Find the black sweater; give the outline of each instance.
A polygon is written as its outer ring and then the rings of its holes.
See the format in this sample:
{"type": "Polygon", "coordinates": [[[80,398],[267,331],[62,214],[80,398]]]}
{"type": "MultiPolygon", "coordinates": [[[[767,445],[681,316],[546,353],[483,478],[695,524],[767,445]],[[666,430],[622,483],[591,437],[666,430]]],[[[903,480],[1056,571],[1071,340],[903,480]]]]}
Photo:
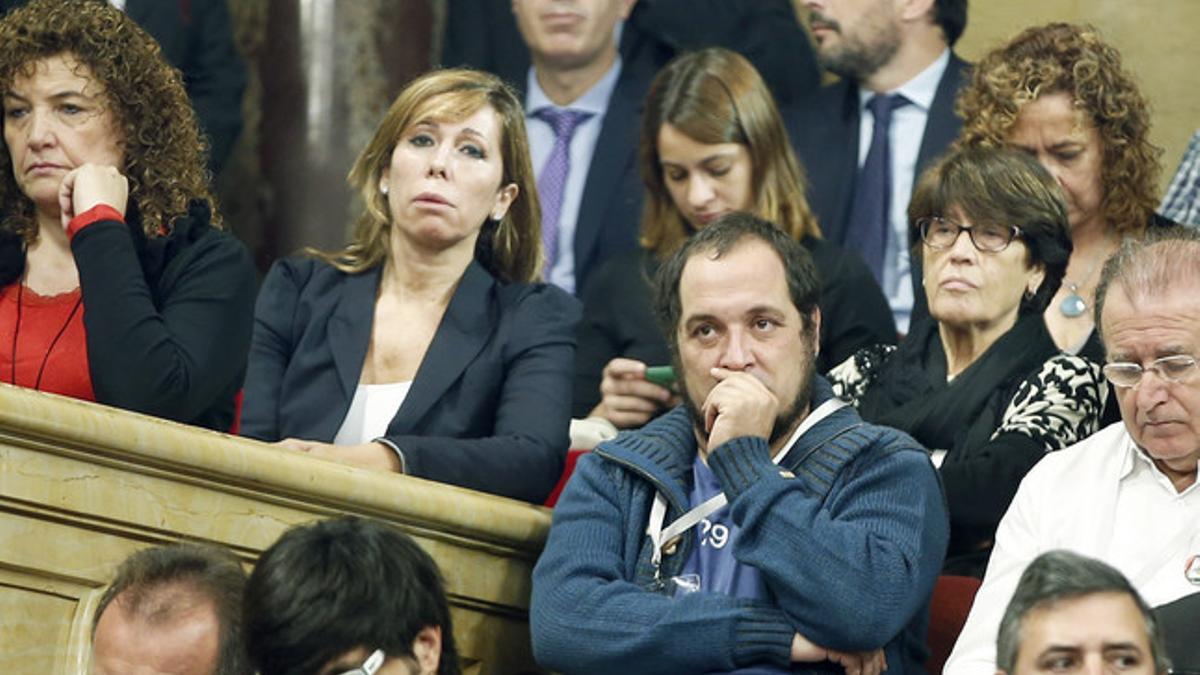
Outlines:
{"type": "MultiPolygon", "coordinates": [[[[241,387],[250,340],[256,284],[255,273],[248,251],[234,236],[211,227],[208,206],[194,201],[187,215],[177,218],[167,236],[150,238],[144,234],[134,208],[130,209],[128,225],[117,221],[98,221],[82,229],[70,243],[79,274],[91,380],[98,403],[228,432],[234,420],[234,398],[241,387]]],[[[17,282],[24,267],[24,249],[12,235],[0,234],[0,286],[17,282]]]]}

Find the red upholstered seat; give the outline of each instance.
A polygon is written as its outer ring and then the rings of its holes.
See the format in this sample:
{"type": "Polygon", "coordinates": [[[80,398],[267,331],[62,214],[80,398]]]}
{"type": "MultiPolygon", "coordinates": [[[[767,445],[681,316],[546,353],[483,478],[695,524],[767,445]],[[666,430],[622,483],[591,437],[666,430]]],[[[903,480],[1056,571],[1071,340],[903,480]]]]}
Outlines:
{"type": "Polygon", "coordinates": [[[930,607],[930,619],[927,643],[930,653],[929,659],[926,664],[926,671],[932,675],[940,674],[964,625],[982,580],[973,577],[948,575],[942,575],[937,580],[932,596],[930,607]]]}
{"type": "Polygon", "coordinates": [[[571,475],[580,456],[589,451],[584,449],[570,449],[568,453],[565,463],[563,472],[558,482],[550,495],[544,503],[545,506],[552,508],[554,507],[562,491],[571,475]]]}

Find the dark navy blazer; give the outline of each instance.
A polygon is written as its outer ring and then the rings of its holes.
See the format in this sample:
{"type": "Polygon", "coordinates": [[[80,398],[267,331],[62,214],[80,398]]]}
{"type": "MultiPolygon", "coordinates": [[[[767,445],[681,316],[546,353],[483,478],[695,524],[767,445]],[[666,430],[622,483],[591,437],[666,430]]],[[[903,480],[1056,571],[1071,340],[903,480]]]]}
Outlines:
{"type": "MultiPolygon", "coordinates": [[[[410,391],[387,429],[386,438],[402,450],[407,474],[537,503],[549,494],[561,474],[568,438],[575,329],[581,314],[578,301],[558,288],[541,284],[501,283],[473,261],[459,283],[417,372],[410,391]]],[[[290,437],[331,443],[347,414],[359,381],[371,335],[381,268],[350,275],[312,258],[298,257],[278,261],[266,278],[257,303],[242,422],[242,434],[271,442],[290,437]]]]}

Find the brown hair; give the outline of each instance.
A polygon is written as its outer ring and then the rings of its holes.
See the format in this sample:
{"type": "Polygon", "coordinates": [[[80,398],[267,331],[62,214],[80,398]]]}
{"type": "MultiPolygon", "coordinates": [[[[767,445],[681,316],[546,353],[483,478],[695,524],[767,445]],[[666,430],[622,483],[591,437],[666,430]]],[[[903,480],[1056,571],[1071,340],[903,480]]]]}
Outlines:
{"type": "Polygon", "coordinates": [[[664,182],[657,139],[662,126],[668,123],[693,140],[705,144],[737,143],[747,147],[752,162],[752,182],[757,187],[755,214],[778,225],[793,238],[820,237],[820,229],[805,199],[805,178],[794,155],[774,99],[758,72],[745,58],[724,48],[708,48],[676,57],[657,75],[647,95],[640,144],[640,167],[647,194],[643,211],[641,245],[662,260],[672,254],[693,232],[674,202],[664,182]]]}
{"type": "Polygon", "coordinates": [[[211,602],[219,623],[218,660],[216,674],[221,675],[247,675],[251,672],[243,636],[243,598],[247,577],[237,558],[228,550],[209,545],[193,543],[179,543],[142,549],[121,562],[114,579],[103,594],[93,618],[92,631],[93,636],[103,613],[116,600],[125,614],[151,624],[163,624],[176,620],[187,605],[179,602],[192,593],[211,602]]]}
{"type": "MultiPolygon", "coordinates": [[[[92,0],[35,0],[0,19],[0,95],[8,91],[16,77],[32,75],[36,62],[64,54],[88,70],[79,74],[89,76],[102,87],[103,99],[119,131],[124,158],[123,174],[128,178],[130,201],[136,205],[146,236],[160,236],[168,231],[173,220],[187,212],[189,201],[198,200],[208,203],[214,227],[221,224],[210,189],[205,155],[206,148],[179,72],[166,63],[157,42],[121,11],[105,3],[92,0]]],[[[0,229],[16,234],[30,244],[37,236],[33,205],[16,184],[9,149],[0,142],[0,229]]]]}
{"type": "Polygon", "coordinates": [[[917,222],[921,218],[947,216],[951,208],[957,208],[974,223],[987,223],[1017,226],[1028,251],[1027,266],[1041,265],[1045,273],[1044,280],[1036,293],[1022,302],[1021,311],[1042,311],[1060,287],[1072,249],[1066,206],[1060,189],[1052,176],[1032,157],[1022,152],[1005,148],[968,148],[953,149],[922,175],[909,204],[908,217],[914,258],[921,261],[924,249],[917,222]]]}
{"type": "Polygon", "coordinates": [[[1076,107],[1096,129],[1103,146],[1101,177],[1104,197],[1103,210],[1107,224],[1119,231],[1143,231],[1157,204],[1158,157],[1161,151],[1149,142],[1149,109],[1131,74],[1124,69],[1119,51],[1103,41],[1094,27],[1057,23],[1027,29],[1003,46],[988,53],[975,68],[971,82],[958,98],[958,114],[965,119],[960,145],[1005,146],[1023,106],[1045,94],[1067,93],[1076,107]]]}
{"type": "Polygon", "coordinates": [[[505,281],[533,281],[539,277],[541,263],[540,213],[521,104],[510,87],[493,75],[468,69],[434,70],[415,79],[400,93],[387,112],[370,142],[358,157],[348,176],[348,183],[358,191],[365,205],[351,242],[341,250],[333,252],[308,251],[347,273],[360,273],[387,260],[391,220],[386,198],[379,189],[379,181],[397,143],[407,129],[423,120],[461,120],[488,106],[494,109],[501,123],[500,151],[503,169],[501,185],[516,184],[520,192],[500,223],[486,223],[476,246],[476,258],[494,275],[505,281]]]}

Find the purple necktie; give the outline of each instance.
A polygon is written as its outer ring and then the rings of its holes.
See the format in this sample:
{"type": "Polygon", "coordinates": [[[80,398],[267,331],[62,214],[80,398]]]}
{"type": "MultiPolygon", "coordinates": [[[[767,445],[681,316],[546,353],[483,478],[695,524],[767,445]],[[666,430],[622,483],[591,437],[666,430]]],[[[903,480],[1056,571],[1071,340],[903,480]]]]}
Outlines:
{"type": "Polygon", "coordinates": [[[857,178],[850,220],[846,230],[844,245],[849,249],[858,251],[881,285],[883,281],[883,267],[890,224],[891,170],[889,135],[892,114],[894,110],[910,103],[908,99],[899,94],[889,95],[876,95],[866,103],[874,119],[873,134],[867,156],[857,178]]]}
{"type": "Polygon", "coordinates": [[[555,142],[549,157],[538,178],[538,190],[542,213],[542,236],[545,259],[544,277],[548,279],[557,257],[558,247],[559,224],[567,179],[570,168],[569,152],[571,139],[578,125],[594,115],[589,112],[545,107],[534,112],[534,116],[551,125],[555,134],[555,142]]]}

